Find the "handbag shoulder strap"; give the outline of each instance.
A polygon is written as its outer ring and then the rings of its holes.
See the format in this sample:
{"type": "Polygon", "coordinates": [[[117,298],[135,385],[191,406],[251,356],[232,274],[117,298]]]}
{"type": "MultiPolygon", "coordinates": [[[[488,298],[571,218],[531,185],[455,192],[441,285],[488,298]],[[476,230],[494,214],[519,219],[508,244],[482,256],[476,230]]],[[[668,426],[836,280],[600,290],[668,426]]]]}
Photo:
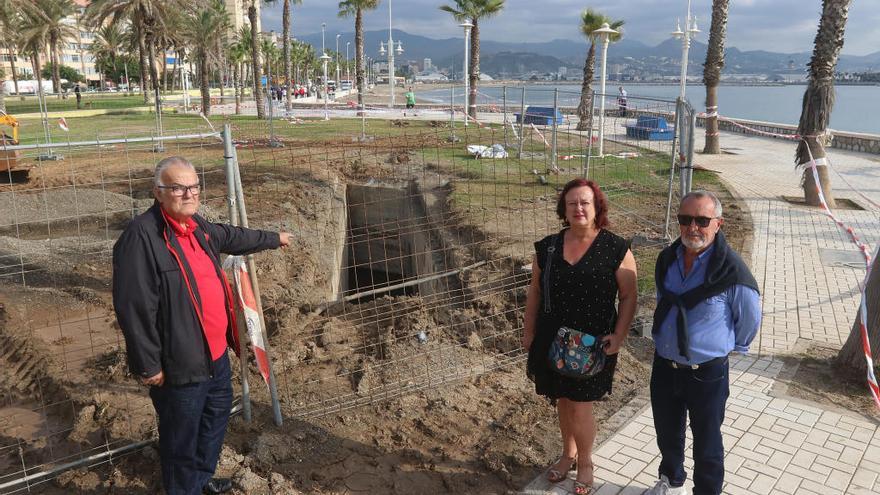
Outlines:
{"type": "Polygon", "coordinates": [[[548,314],[551,312],[550,291],[550,270],[552,265],[552,261],[556,248],[558,234],[553,234],[550,239],[550,242],[548,247],[542,274],[543,288],[542,293],[544,305],[544,312],[548,314]]]}

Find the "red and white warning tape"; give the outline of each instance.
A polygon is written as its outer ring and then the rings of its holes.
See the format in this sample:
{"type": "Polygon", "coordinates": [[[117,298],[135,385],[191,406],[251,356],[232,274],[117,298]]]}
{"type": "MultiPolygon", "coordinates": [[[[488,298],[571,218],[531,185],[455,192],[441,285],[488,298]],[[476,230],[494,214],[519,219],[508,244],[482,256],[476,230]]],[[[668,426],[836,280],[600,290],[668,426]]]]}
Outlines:
{"type": "MultiPolygon", "coordinates": [[[[864,355],[867,363],[867,380],[871,394],[876,406],[880,409],[880,389],[874,371],[874,367],[867,325],[867,301],[866,290],[871,271],[872,255],[867,245],[863,243],[852,228],[840,220],[829,208],[821,188],[817,168],[817,160],[813,157],[809,146],[807,146],[810,161],[808,165],[811,171],[819,200],[824,213],[830,218],[841,228],[846,231],[852,241],[859,249],[865,259],[866,267],[866,273],[862,287],[859,314],[859,325],[864,355]]],[[[877,249],[880,250],[880,244],[877,249]]]]}
{"type": "Polygon", "coordinates": [[[543,134],[538,130],[534,124],[530,124],[531,129],[540,136],[546,146],[549,147],[551,146],[543,134]]]}
{"type": "Polygon", "coordinates": [[[258,368],[267,385],[269,384],[269,367],[268,358],[264,341],[262,327],[254,293],[248,273],[247,264],[243,256],[228,256],[223,265],[224,269],[233,269],[237,299],[244,316],[249,337],[252,344],[258,368]]]}
{"type": "MultiPolygon", "coordinates": [[[[817,169],[817,165],[825,165],[830,167],[830,161],[825,157],[817,159],[813,157],[811,149],[806,146],[810,161],[807,165],[810,169],[823,212],[842,229],[849,235],[850,239],[857,247],[863,255],[866,266],[866,274],[862,286],[859,314],[859,327],[863,350],[867,365],[867,380],[869,389],[876,406],[880,409],[880,387],[874,372],[874,368],[867,324],[867,299],[866,290],[872,267],[872,260],[877,257],[880,252],[880,243],[872,258],[870,250],[866,244],[858,237],[853,228],[841,221],[830,209],[822,191],[817,169]]],[[[820,136],[806,136],[772,133],[746,126],[735,121],[718,116],[716,111],[700,115],[704,117],[717,117],[719,121],[724,121],[756,134],[795,141],[811,138],[815,139],[820,136]]],[[[873,205],[878,207],[878,204],[853,187],[839,174],[850,187],[873,205]]]]}

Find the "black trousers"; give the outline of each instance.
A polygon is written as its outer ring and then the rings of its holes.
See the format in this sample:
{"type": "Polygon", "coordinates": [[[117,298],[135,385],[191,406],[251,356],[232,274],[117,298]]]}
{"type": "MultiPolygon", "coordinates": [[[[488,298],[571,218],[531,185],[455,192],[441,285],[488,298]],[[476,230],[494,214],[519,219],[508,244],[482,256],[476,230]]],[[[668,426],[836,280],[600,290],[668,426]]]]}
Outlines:
{"type": "Polygon", "coordinates": [[[689,417],[693,437],[694,481],[694,495],[721,495],[724,473],[724,453],[721,431],[729,389],[729,364],[727,359],[709,366],[693,370],[689,368],[673,368],[667,362],[655,357],[650,385],[651,401],[658,446],[662,457],[658,474],[667,476],[672,486],[682,486],[685,481],[684,459],[686,421],[689,417]]]}
{"type": "Polygon", "coordinates": [[[159,446],[163,484],[168,495],[198,495],[213,476],[222,446],[232,404],[231,370],[228,356],[225,354],[213,363],[214,377],[205,382],[175,386],[151,387],[150,395],[157,413],[159,426],[159,446]]]}

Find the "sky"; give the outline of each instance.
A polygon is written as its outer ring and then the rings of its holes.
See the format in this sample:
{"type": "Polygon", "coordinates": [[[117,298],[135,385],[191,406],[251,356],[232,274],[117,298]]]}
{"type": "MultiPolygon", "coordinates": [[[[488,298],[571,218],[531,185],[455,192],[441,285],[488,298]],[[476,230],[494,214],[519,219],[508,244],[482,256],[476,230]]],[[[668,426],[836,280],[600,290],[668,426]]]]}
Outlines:
{"type": "MultiPolygon", "coordinates": [[[[549,41],[555,39],[583,39],[578,29],[580,13],[587,5],[615,19],[625,20],[625,36],[653,46],[664,41],[674,29],[676,18],[684,18],[688,0],[506,0],[503,12],[480,23],[481,39],[506,42],[549,41]]],[[[821,12],[821,0],[730,0],[727,40],[726,44],[744,50],[764,50],[776,52],[811,52],[821,12]]],[[[462,30],[449,14],[438,9],[441,4],[453,4],[453,0],[380,0],[379,9],[364,14],[364,29],[370,31],[388,28],[388,2],[391,1],[393,28],[435,39],[462,37],[462,30]]],[[[850,8],[843,54],[864,55],[880,50],[880,0],[853,0],[850,8]]],[[[302,0],[302,4],[293,6],[292,35],[320,33],[322,22],[327,24],[326,38],[330,44],[337,34],[354,32],[354,18],[338,19],[338,0],[302,0]]],[[[711,18],[711,0],[690,0],[701,32],[696,39],[706,42],[711,18]]],[[[262,18],[264,30],[281,30],[281,1],[275,1],[273,6],[264,4],[262,18]]]]}

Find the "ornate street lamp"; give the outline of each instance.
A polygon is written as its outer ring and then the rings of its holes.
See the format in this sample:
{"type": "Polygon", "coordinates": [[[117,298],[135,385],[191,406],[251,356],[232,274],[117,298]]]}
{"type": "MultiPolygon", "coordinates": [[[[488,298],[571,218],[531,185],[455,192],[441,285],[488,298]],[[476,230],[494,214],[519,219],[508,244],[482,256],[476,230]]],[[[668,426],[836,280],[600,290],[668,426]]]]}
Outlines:
{"type": "Polygon", "coordinates": [[[681,28],[680,20],[677,20],[675,32],[670,33],[673,37],[682,41],[682,54],[681,63],[680,86],[680,98],[684,100],[686,92],[686,83],[689,47],[692,38],[701,31],[697,28],[696,17],[691,15],[691,0],[688,0],[684,32],[681,28]]]}
{"type": "Polygon", "coordinates": [[[592,32],[600,37],[602,44],[601,71],[600,93],[599,132],[599,157],[604,156],[605,105],[606,77],[606,72],[607,52],[611,36],[619,33],[610,27],[607,23],[603,23],[599,29],[592,32]]]}

